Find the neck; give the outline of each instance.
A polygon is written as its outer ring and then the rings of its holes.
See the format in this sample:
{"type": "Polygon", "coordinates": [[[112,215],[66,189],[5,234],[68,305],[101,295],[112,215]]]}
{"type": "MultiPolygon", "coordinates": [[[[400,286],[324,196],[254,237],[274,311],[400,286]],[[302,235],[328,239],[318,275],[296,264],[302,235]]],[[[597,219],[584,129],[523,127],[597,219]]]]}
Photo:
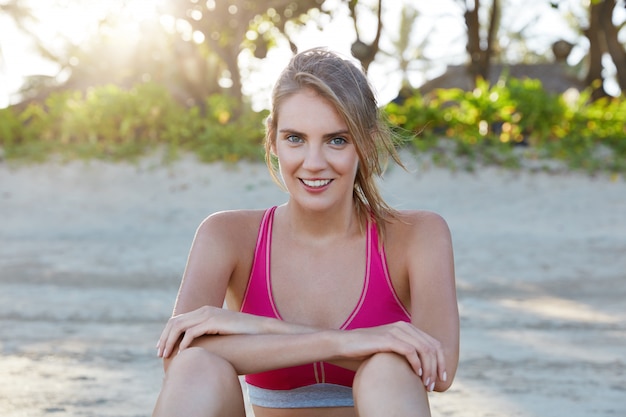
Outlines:
{"type": "Polygon", "coordinates": [[[306,239],[325,240],[345,237],[360,233],[361,231],[357,214],[352,203],[343,208],[321,211],[308,210],[291,202],[282,206],[284,223],[288,228],[291,234],[298,239],[306,239]]]}

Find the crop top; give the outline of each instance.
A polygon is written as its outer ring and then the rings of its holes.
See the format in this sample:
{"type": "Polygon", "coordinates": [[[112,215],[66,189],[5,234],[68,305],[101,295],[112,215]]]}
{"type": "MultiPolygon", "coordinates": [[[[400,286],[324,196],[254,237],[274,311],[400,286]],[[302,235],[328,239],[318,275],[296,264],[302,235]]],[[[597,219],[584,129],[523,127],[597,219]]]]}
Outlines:
{"type": "MultiPolygon", "coordinates": [[[[351,389],[355,372],[326,362],[315,363],[285,368],[245,376],[251,402],[256,405],[273,408],[287,408],[349,406],[353,406],[351,389]]],[[[340,329],[345,330],[372,327],[400,321],[410,322],[410,315],[399,299],[392,285],[387,266],[383,246],[379,247],[377,230],[373,222],[367,222],[366,269],[362,293],[356,306],[340,329]]],[[[242,304],[241,311],[247,313],[279,319],[282,319],[273,299],[270,271],[272,225],[276,206],[266,210],[260,225],[251,273],[242,304]]]]}

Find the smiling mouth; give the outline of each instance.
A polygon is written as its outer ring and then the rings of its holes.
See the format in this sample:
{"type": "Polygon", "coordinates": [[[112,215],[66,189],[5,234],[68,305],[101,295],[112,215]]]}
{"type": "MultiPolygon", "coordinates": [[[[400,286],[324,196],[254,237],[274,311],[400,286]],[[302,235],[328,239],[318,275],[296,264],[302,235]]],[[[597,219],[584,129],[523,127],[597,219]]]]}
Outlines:
{"type": "Polygon", "coordinates": [[[328,179],[320,180],[309,180],[301,179],[301,182],[305,184],[306,186],[314,188],[320,188],[325,186],[329,184],[332,180],[328,179]]]}

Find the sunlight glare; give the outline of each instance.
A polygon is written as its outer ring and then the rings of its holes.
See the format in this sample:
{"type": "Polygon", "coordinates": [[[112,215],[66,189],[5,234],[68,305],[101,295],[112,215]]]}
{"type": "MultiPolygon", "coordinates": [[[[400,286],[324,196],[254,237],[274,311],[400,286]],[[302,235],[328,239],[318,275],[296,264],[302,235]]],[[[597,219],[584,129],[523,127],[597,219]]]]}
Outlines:
{"type": "Polygon", "coordinates": [[[121,29],[127,32],[133,31],[139,33],[144,22],[159,22],[162,0],[119,0],[107,2],[90,2],[72,1],[60,3],[52,2],[45,4],[37,4],[32,6],[39,21],[33,29],[36,34],[42,39],[49,39],[61,37],[76,45],[86,42],[99,31],[99,22],[108,17],[121,29]]]}
{"type": "Polygon", "coordinates": [[[618,316],[606,314],[596,310],[590,306],[576,301],[553,297],[543,296],[531,299],[521,300],[506,299],[501,301],[501,305],[513,309],[533,314],[536,316],[548,319],[558,319],[568,321],[574,321],[590,323],[601,323],[610,324],[619,322],[626,318],[618,316]]]}
{"type": "Polygon", "coordinates": [[[142,21],[155,21],[159,19],[160,15],[159,11],[162,6],[162,1],[156,0],[133,0],[131,1],[127,1],[125,6],[127,15],[135,20],[142,21]]]}

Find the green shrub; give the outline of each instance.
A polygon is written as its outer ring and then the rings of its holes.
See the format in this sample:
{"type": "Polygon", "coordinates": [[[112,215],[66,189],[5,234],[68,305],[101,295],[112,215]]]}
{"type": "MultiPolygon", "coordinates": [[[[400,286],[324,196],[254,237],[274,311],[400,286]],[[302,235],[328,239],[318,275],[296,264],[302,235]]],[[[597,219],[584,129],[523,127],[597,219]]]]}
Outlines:
{"type": "Polygon", "coordinates": [[[401,104],[392,103],[385,107],[388,118],[402,128],[417,134],[412,142],[417,150],[431,152],[436,159],[444,159],[438,154],[443,151],[439,140],[444,137],[454,143],[453,153],[470,161],[513,166],[519,166],[523,157],[537,159],[555,159],[563,161],[571,168],[594,172],[601,171],[625,172],[626,158],[626,101],[623,97],[591,101],[589,92],[585,91],[575,100],[568,100],[563,96],[546,92],[538,80],[523,79],[501,79],[495,86],[480,80],[473,92],[457,89],[439,90],[424,97],[420,96],[412,97],[401,104]]]}
{"type": "Polygon", "coordinates": [[[25,129],[19,118],[11,108],[0,109],[0,139],[5,146],[12,147],[18,143],[24,137],[25,129]]]}
{"type": "Polygon", "coordinates": [[[137,85],[128,91],[112,85],[92,88],[85,93],[70,91],[51,94],[42,104],[32,103],[18,115],[11,109],[0,110],[0,143],[8,158],[42,160],[55,153],[65,159],[86,158],[119,159],[133,159],[157,149],[165,149],[165,159],[174,159],[182,149],[197,152],[201,160],[226,160],[233,161],[243,158],[260,158],[263,133],[263,114],[254,112],[224,95],[210,96],[205,103],[206,115],[197,107],[187,108],[176,102],[164,87],[150,83],[137,85]]]}
{"type": "Polygon", "coordinates": [[[219,160],[224,160],[230,162],[235,162],[240,159],[261,159],[263,155],[262,141],[264,133],[263,126],[264,113],[258,113],[246,108],[242,110],[231,97],[220,95],[208,97],[205,104],[206,110],[206,117],[200,127],[197,137],[190,144],[189,148],[197,154],[202,161],[209,162],[219,160]],[[236,119],[236,123],[232,123],[232,119],[236,119]]]}
{"type": "MultiPolygon", "coordinates": [[[[409,143],[415,152],[428,152],[437,163],[448,164],[458,160],[467,162],[466,167],[479,163],[495,164],[512,167],[520,166],[524,159],[563,161],[570,168],[591,171],[626,172],[626,101],[624,97],[604,99],[592,102],[588,90],[575,99],[545,92],[538,80],[511,79],[503,79],[494,85],[480,81],[472,92],[456,89],[440,90],[425,96],[415,95],[401,104],[390,103],[384,109],[389,121],[400,128],[398,132],[409,132],[409,143]]],[[[52,94],[42,103],[33,103],[20,112],[10,108],[0,110],[0,143],[6,158],[41,161],[54,154],[68,160],[75,158],[134,159],[156,150],[165,150],[164,160],[175,159],[181,151],[193,152],[203,161],[236,161],[242,159],[260,160],[263,154],[262,143],[265,112],[257,112],[225,95],[209,96],[201,107],[188,108],[175,101],[164,87],[152,83],[138,84],[128,91],[112,85],[92,88],[85,93],[69,91],[52,94]]]]}

